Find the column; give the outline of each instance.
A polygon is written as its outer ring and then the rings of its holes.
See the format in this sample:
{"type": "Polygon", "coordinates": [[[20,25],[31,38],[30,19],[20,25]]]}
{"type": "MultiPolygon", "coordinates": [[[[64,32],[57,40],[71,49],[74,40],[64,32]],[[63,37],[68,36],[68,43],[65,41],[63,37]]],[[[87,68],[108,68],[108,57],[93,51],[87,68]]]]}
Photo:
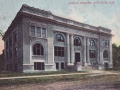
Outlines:
{"type": "Polygon", "coordinates": [[[109,45],[110,43],[109,47],[110,45],[110,61],[109,68],[112,68],[113,66],[112,53],[112,37],[111,35],[110,39],[109,43],[110,41],[109,45]]]}
{"type": "Polygon", "coordinates": [[[67,63],[70,64],[70,49],[69,38],[69,34],[67,34],[67,63]]]}
{"type": "Polygon", "coordinates": [[[89,54],[89,37],[87,37],[87,61],[88,65],[90,65],[90,61],[89,54]]]}
{"type": "Polygon", "coordinates": [[[100,53],[99,48],[99,40],[97,38],[96,48],[96,52],[97,64],[99,64],[99,51],[100,53]]]}
{"type": "Polygon", "coordinates": [[[99,47],[100,51],[99,49],[100,55],[100,63],[102,66],[103,62],[103,56],[102,43],[102,37],[100,33],[99,41],[100,39],[99,43],[99,47]]]}
{"type": "Polygon", "coordinates": [[[72,37],[69,39],[71,39],[70,43],[71,49],[70,47],[71,52],[70,50],[71,54],[70,52],[71,56],[71,62],[73,65],[74,61],[74,46],[73,41],[74,43],[73,36],[74,35],[69,36],[72,37]]]}
{"type": "Polygon", "coordinates": [[[86,63],[86,37],[84,37],[84,46],[83,44],[84,50],[84,66],[88,65],[86,63]]]}
{"type": "Polygon", "coordinates": [[[102,35],[100,33],[99,38],[99,69],[103,69],[103,64],[104,66],[103,60],[103,56],[102,43],[102,35]]]}

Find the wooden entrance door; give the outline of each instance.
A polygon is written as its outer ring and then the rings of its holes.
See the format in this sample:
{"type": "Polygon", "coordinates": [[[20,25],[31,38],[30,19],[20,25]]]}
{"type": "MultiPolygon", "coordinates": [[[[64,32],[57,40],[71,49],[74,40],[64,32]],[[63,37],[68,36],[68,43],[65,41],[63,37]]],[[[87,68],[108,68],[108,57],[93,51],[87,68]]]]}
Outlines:
{"type": "Polygon", "coordinates": [[[75,62],[80,62],[80,53],[75,53],[75,62]]]}

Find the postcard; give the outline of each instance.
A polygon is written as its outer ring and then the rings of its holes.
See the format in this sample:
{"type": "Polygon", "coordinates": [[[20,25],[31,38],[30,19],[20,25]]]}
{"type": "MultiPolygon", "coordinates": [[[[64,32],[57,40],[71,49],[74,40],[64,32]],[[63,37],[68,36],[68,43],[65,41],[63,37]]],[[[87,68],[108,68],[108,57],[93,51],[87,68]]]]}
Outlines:
{"type": "Polygon", "coordinates": [[[0,90],[62,90],[109,90],[119,90],[120,88],[119,84],[120,84],[120,31],[120,0],[18,0],[20,1],[12,0],[1,0],[0,3],[0,90]]]}

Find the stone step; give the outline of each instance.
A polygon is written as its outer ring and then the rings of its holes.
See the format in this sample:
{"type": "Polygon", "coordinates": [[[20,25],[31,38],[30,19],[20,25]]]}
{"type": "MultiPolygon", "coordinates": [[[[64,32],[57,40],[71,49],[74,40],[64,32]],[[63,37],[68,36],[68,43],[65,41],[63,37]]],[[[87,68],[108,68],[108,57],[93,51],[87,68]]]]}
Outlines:
{"type": "Polygon", "coordinates": [[[82,66],[82,70],[88,71],[91,70],[97,70],[99,69],[95,66],[88,65],[90,66],[82,66]]]}
{"type": "Polygon", "coordinates": [[[67,65],[67,70],[71,70],[70,71],[74,70],[74,65],[69,65],[68,67],[67,65]]]}

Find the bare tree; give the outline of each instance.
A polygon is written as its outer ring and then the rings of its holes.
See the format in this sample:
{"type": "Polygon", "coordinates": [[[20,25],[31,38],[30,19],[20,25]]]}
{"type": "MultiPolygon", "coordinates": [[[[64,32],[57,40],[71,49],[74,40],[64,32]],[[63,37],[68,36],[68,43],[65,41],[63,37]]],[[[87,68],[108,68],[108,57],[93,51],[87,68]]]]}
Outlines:
{"type": "MultiPolygon", "coordinates": [[[[1,54],[0,57],[0,71],[3,71],[4,69],[4,59],[3,61],[4,57],[3,59],[3,54],[1,54]]],[[[2,32],[4,31],[0,30],[0,38],[3,38],[4,33],[2,32]]]]}
{"type": "Polygon", "coordinates": [[[4,31],[0,30],[0,37],[4,38],[3,37],[4,33],[2,32],[4,31]]]}

